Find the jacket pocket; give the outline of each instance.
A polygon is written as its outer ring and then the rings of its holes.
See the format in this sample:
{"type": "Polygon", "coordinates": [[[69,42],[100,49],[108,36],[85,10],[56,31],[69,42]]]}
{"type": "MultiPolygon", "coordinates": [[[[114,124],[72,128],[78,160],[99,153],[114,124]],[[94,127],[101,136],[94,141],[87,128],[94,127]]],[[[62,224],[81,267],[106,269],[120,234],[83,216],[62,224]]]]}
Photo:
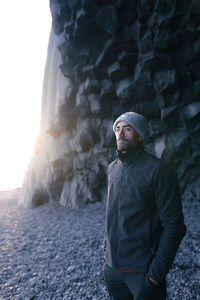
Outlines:
{"type": "Polygon", "coordinates": [[[156,289],[160,286],[154,284],[154,283],[151,282],[147,273],[145,273],[144,277],[145,285],[153,289],[156,289]]]}
{"type": "Polygon", "coordinates": [[[159,290],[158,286],[157,286],[152,283],[151,282],[148,277],[147,273],[144,273],[143,284],[142,289],[139,295],[138,299],[150,300],[151,299],[158,299],[157,297],[159,290]]]}

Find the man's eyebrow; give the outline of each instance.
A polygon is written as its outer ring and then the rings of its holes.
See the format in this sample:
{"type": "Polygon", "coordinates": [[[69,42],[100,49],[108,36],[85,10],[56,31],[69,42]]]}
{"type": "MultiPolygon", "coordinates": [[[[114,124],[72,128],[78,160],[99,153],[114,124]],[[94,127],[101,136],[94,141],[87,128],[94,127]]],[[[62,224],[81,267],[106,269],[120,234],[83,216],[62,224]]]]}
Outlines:
{"type": "MultiPolygon", "coordinates": [[[[127,124],[127,125],[120,126],[122,127],[125,128],[123,127],[128,127],[132,128],[131,125],[127,124]]],[[[116,128],[120,128],[119,124],[118,126],[117,124],[116,128]]]]}

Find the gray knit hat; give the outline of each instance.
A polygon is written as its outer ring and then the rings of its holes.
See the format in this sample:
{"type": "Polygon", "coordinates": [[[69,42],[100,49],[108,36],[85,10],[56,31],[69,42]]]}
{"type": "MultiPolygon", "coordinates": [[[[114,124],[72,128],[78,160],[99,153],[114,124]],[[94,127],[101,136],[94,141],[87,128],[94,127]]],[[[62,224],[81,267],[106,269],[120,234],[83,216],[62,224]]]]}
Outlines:
{"type": "Polygon", "coordinates": [[[137,132],[140,136],[144,142],[147,141],[149,133],[148,124],[148,122],[145,117],[137,113],[133,112],[126,112],[118,117],[114,123],[113,126],[113,130],[115,133],[115,128],[119,122],[124,121],[125,121],[131,125],[137,132]]]}

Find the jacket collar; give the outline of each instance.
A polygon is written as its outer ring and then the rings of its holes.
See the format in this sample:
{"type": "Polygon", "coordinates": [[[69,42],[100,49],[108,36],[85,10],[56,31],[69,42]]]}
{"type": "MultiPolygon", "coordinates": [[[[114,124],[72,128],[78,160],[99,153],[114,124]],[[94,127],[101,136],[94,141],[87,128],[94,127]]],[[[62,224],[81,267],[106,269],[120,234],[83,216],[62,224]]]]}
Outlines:
{"type": "Polygon", "coordinates": [[[144,151],[144,150],[143,146],[135,146],[137,147],[133,147],[129,152],[125,153],[123,153],[117,150],[117,154],[118,158],[122,161],[128,161],[130,159],[135,159],[140,153],[144,151]]]}

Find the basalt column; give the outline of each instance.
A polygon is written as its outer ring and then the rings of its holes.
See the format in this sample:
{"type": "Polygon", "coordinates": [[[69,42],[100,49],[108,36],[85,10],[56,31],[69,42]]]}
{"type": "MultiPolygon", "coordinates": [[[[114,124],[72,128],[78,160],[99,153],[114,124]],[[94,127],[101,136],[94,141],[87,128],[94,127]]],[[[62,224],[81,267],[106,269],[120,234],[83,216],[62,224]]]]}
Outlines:
{"type": "Polygon", "coordinates": [[[200,22],[200,2],[195,0],[185,1],[164,1],[160,0],[154,1],[143,0],[139,1],[119,0],[114,1],[94,0],[50,0],[50,6],[52,17],[52,23],[44,81],[40,131],[24,182],[20,203],[26,206],[34,206],[50,201],[57,201],[61,204],[75,207],[85,203],[99,201],[104,198],[106,187],[106,169],[109,162],[115,157],[114,136],[112,130],[112,122],[121,112],[134,111],[144,114],[149,121],[150,137],[146,148],[159,157],[173,161],[177,169],[182,194],[184,198],[196,199],[200,197],[200,169],[198,165],[200,161],[200,22]]]}

